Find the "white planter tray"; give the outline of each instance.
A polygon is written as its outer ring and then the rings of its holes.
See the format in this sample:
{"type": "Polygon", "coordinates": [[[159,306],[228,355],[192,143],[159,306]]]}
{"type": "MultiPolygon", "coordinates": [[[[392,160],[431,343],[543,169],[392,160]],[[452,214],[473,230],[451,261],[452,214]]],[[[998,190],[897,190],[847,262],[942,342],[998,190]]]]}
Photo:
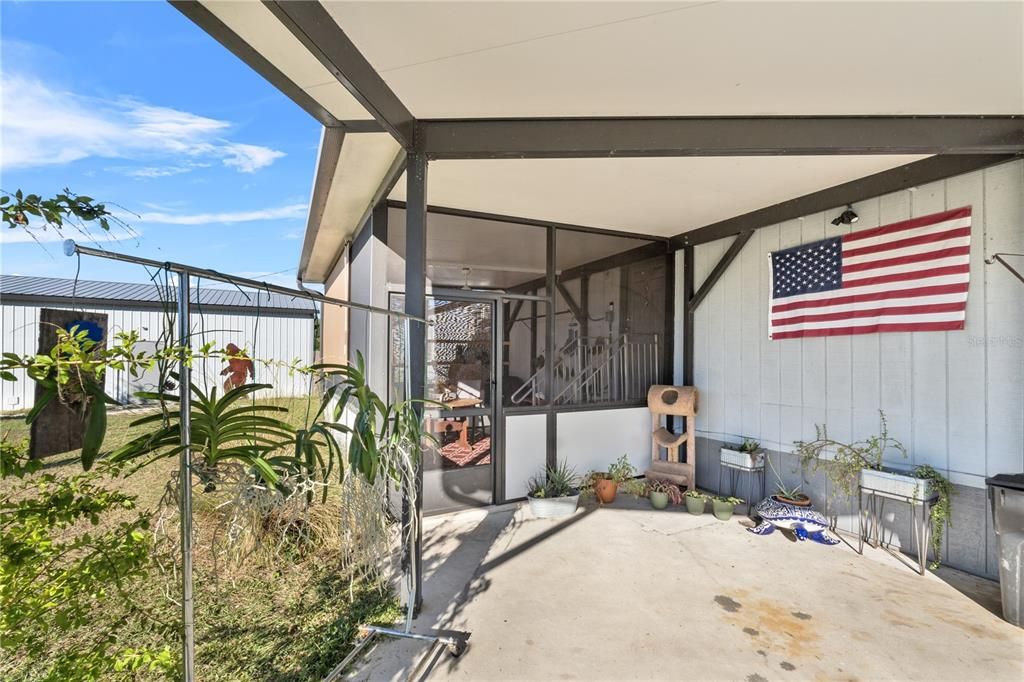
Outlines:
{"type": "Polygon", "coordinates": [[[860,473],[860,487],[867,489],[890,494],[894,496],[918,500],[928,500],[935,496],[931,483],[928,479],[920,479],[907,474],[897,472],[862,469],[860,473]]]}
{"type": "Polygon", "coordinates": [[[736,449],[725,447],[721,447],[720,452],[720,463],[727,466],[741,467],[747,469],[757,469],[763,467],[763,462],[764,450],[759,450],[753,453],[742,452],[736,449]]]}
{"type": "Polygon", "coordinates": [[[539,518],[557,518],[571,515],[576,511],[580,494],[575,494],[577,495],[552,498],[540,498],[528,497],[530,510],[534,517],[539,518]]]}

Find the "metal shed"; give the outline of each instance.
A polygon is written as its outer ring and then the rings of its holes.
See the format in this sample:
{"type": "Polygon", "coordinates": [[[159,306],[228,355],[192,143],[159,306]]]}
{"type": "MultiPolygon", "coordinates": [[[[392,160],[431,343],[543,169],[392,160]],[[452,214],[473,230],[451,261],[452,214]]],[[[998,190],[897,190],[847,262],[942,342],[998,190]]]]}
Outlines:
{"type": "MultiPolygon", "coordinates": [[[[152,350],[157,347],[161,334],[173,328],[175,291],[154,284],[92,281],[10,275],[0,275],[0,350],[20,355],[37,351],[40,310],[44,308],[71,309],[107,314],[109,335],[119,331],[138,330],[141,338],[139,349],[152,350]]],[[[255,358],[309,364],[314,360],[314,323],[318,311],[314,302],[273,293],[206,287],[192,289],[193,331],[199,345],[212,341],[220,348],[231,341],[255,358]]],[[[256,363],[256,380],[272,384],[274,398],[308,394],[305,378],[282,367],[269,367],[256,363]]],[[[134,380],[127,372],[113,371],[106,378],[107,392],[122,402],[133,402],[135,391],[155,389],[155,376],[144,376],[134,380]]],[[[18,382],[0,382],[0,410],[19,411],[31,408],[34,400],[33,384],[20,378],[18,382]]],[[[217,385],[221,366],[213,360],[194,370],[195,381],[217,385]]]]}

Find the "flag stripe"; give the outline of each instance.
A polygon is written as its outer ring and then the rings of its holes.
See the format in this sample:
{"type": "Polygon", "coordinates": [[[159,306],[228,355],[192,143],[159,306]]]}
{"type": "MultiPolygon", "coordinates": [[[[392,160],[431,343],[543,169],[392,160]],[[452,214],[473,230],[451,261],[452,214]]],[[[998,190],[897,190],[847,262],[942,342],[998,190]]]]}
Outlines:
{"type": "Polygon", "coordinates": [[[770,337],[774,340],[780,340],[792,338],[847,335],[892,332],[941,331],[963,330],[964,326],[964,320],[959,321],[902,323],[898,324],[881,324],[857,327],[834,327],[817,329],[780,332],[773,332],[770,337]]]}
{"type": "Polygon", "coordinates": [[[921,262],[932,261],[959,256],[969,257],[969,245],[916,254],[906,255],[847,265],[843,265],[842,270],[843,274],[862,271],[921,262]]]}
{"type": "Polygon", "coordinates": [[[775,339],[900,331],[923,331],[964,329],[970,274],[971,207],[967,206],[770,253],[771,296],[769,303],[769,337],[775,339]]]}
{"type": "Polygon", "coordinates": [[[890,282],[913,280],[925,277],[937,276],[946,274],[969,273],[969,265],[965,262],[961,265],[950,265],[907,272],[896,271],[891,273],[881,274],[844,282],[843,289],[870,284],[882,284],[890,282]]]}
{"type": "Polygon", "coordinates": [[[879,308],[853,309],[824,313],[798,315],[793,317],[781,317],[773,320],[773,324],[777,327],[782,327],[810,322],[823,322],[870,317],[879,317],[893,315],[905,315],[930,313],[956,312],[963,308],[962,301],[954,301],[931,304],[923,304],[915,303],[903,306],[891,306],[879,308]]]}
{"type": "Polygon", "coordinates": [[[850,256],[845,251],[842,260],[843,265],[874,261],[882,255],[886,257],[895,257],[903,255],[910,255],[961,246],[970,246],[970,236],[947,239],[939,242],[929,242],[885,251],[883,254],[877,255],[873,253],[857,256],[850,256]]]}
{"type": "Polygon", "coordinates": [[[945,222],[960,219],[965,219],[969,222],[971,214],[971,207],[965,207],[944,212],[907,220],[867,230],[847,234],[842,237],[844,243],[864,240],[920,228],[924,228],[945,222]]]}
{"type": "MultiPolygon", "coordinates": [[[[916,314],[884,314],[871,317],[847,319],[843,326],[857,327],[885,323],[893,324],[904,323],[912,323],[916,321],[921,321],[921,316],[916,314]]],[[[774,329],[778,331],[791,331],[801,329],[811,329],[835,327],[834,321],[810,321],[808,322],[796,323],[785,325],[774,325],[774,329]]],[[[964,319],[965,315],[964,311],[931,313],[927,316],[930,321],[954,321],[964,319]]]]}
{"type": "Polygon", "coordinates": [[[854,248],[847,249],[844,242],[843,258],[854,257],[883,252],[904,247],[946,240],[958,237],[970,237],[970,227],[962,227],[962,228],[930,232],[912,237],[854,248]]]}
{"type": "Polygon", "coordinates": [[[772,306],[771,310],[772,314],[803,309],[810,309],[862,302],[872,302],[891,299],[900,299],[914,296],[927,297],[934,295],[957,294],[966,294],[968,287],[966,282],[958,284],[951,284],[935,286],[916,287],[898,290],[882,290],[869,293],[862,293],[845,296],[835,296],[827,298],[782,304],[772,306]]]}

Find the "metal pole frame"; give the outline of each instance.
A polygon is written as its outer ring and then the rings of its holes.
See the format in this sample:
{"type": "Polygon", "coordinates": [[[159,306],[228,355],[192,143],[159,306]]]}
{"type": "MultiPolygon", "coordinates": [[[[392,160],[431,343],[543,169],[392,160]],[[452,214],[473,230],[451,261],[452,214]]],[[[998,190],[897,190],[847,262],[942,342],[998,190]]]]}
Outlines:
{"type": "MultiPolygon", "coordinates": [[[[412,321],[423,323],[416,327],[420,338],[425,338],[426,321],[424,317],[356,303],[323,295],[313,291],[293,289],[239,277],[233,277],[217,271],[169,262],[161,262],[132,255],[80,246],[70,239],[63,242],[65,256],[85,255],[168,270],[178,275],[177,304],[177,335],[182,348],[179,360],[179,413],[182,449],[179,461],[179,492],[182,565],[183,677],[184,682],[195,682],[195,654],[192,543],[192,501],[191,478],[192,474],[190,426],[191,408],[191,373],[186,346],[190,337],[190,281],[192,273],[208,279],[275,292],[329,304],[400,318],[404,321],[407,337],[411,335],[412,321]]],[[[419,493],[415,501],[414,554],[410,569],[415,591],[415,602],[409,606],[418,608],[421,579],[422,529],[422,504],[419,493]]],[[[455,645],[446,638],[433,638],[447,645],[454,655],[459,655],[464,647],[464,639],[456,653],[455,645]]],[[[417,470],[417,491],[422,492],[422,455],[417,470]]],[[[406,360],[408,369],[412,354],[412,343],[406,342],[406,360]]],[[[412,607],[407,618],[407,630],[411,627],[412,607]]],[[[410,381],[410,373],[407,369],[406,382],[410,381]]],[[[420,389],[422,393],[422,368],[420,389]]]]}

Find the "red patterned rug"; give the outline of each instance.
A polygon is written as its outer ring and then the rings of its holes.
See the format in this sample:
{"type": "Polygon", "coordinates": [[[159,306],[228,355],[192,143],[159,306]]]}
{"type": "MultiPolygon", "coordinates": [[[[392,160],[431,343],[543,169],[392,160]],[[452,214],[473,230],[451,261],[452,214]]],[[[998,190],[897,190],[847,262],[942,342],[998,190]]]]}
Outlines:
{"type": "Polygon", "coordinates": [[[442,446],[441,453],[443,458],[442,467],[447,468],[459,468],[463,467],[490,464],[491,460],[491,444],[490,437],[483,437],[468,448],[457,441],[442,446]]]}

